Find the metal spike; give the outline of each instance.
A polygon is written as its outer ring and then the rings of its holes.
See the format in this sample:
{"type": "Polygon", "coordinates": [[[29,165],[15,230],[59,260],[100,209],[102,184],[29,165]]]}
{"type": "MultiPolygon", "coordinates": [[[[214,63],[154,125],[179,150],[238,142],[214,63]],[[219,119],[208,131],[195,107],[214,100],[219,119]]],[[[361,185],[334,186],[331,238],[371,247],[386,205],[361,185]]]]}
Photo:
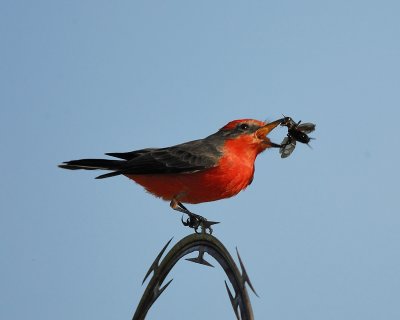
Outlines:
{"type": "Polygon", "coordinates": [[[211,267],[215,267],[214,266],[204,259],[204,251],[200,249],[199,251],[199,255],[197,257],[193,258],[188,258],[185,260],[192,262],[200,264],[211,267]]]}
{"type": "Polygon", "coordinates": [[[203,223],[204,227],[208,228],[213,225],[221,223],[216,221],[212,221],[206,220],[208,221],[203,221],[203,223]]]}
{"type": "Polygon", "coordinates": [[[225,280],[225,284],[231,303],[232,307],[235,313],[237,320],[240,320],[240,317],[238,311],[238,303],[236,297],[234,298],[228,286],[226,281],[225,280]]]}
{"type": "Polygon", "coordinates": [[[238,251],[237,247],[236,246],[236,250],[239,261],[241,268],[242,272],[243,286],[247,281],[247,283],[253,292],[258,298],[259,296],[256,292],[253,286],[252,285],[245,268],[241,258],[238,251]]]}
{"type": "Polygon", "coordinates": [[[205,260],[201,258],[197,257],[195,258],[188,258],[185,260],[192,262],[200,264],[211,267],[215,267],[214,266],[205,260]]]}
{"type": "Polygon", "coordinates": [[[154,261],[150,267],[144,278],[142,282],[142,286],[146,280],[151,273],[151,272],[156,271],[159,265],[159,262],[163,254],[170,243],[172,241],[173,237],[172,237],[163,248],[154,261]]]}
{"type": "Polygon", "coordinates": [[[220,222],[212,221],[205,220],[207,221],[202,221],[200,225],[201,229],[201,232],[197,232],[197,228],[196,227],[195,232],[200,234],[201,233],[207,233],[207,229],[208,230],[210,235],[212,235],[213,231],[212,227],[210,226],[217,224],[221,223],[220,222]]]}
{"type": "Polygon", "coordinates": [[[154,301],[158,298],[169,285],[173,280],[172,278],[169,282],[168,280],[168,284],[167,282],[162,288],[159,288],[154,297],[154,301]]]}

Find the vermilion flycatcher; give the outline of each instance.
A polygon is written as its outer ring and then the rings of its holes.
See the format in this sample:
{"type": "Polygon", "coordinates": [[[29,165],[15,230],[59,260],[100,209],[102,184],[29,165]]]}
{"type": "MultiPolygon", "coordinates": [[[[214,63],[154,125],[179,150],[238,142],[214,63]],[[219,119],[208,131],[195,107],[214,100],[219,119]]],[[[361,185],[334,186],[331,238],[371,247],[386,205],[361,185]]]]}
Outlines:
{"type": "Polygon", "coordinates": [[[122,153],[107,153],[105,154],[122,160],[98,159],[88,159],[74,160],[62,163],[59,167],[67,169],[106,170],[111,170],[112,172],[101,175],[95,179],[100,179],[120,175],[124,175],[141,185],[150,193],[165,200],[170,201],[170,206],[174,209],[190,216],[184,224],[196,229],[199,227],[212,229],[209,227],[215,223],[189,211],[182,203],[196,203],[207,202],[232,197],[248,186],[252,182],[255,168],[254,163],[258,154],[271,147],[278,147],[282,146],[271,142],[267,134],[277,126],[282,123],[284,119],[280,119],[270,123],[249,119],[233,120],[227,124],[215,133],[203,139],[196,140],[165,148],[150,148],[122,153]]]}

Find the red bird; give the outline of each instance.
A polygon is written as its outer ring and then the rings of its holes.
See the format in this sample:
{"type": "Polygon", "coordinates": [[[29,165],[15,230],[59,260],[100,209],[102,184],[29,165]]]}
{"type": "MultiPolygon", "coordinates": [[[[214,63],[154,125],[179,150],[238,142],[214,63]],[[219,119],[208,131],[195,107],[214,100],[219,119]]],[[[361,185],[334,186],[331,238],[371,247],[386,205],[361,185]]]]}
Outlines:
{"type": "Polygon", "coordinates": [[[112,172],[101,175],[95,179],[100,179],[120,175],[124,175],[141,185],[149,192],[157,197],[170,201],[170,206],[174,209],[190,216],[184,224],[193,228],[197,231],[198,227],[211,230],[211,225],[215,223],[189,211],[182,203],[195,203],[207,202],[232,197],[252,183],[255,168],[254,163],[258,154],[271,147],[282,147],[270,141],[266,135],[277,126],[282,123],[284,119],[280,119],[270,123],[249,119],[233,120],[227,124],[215,133],[203,139],[196,140],[165,148],[150,148],[122,153],[107,153],[105,154],[122,160],[98,159],[88,159],[74,160],[62,163],[59,167],[66,169],[111,170],[112,172]]]}

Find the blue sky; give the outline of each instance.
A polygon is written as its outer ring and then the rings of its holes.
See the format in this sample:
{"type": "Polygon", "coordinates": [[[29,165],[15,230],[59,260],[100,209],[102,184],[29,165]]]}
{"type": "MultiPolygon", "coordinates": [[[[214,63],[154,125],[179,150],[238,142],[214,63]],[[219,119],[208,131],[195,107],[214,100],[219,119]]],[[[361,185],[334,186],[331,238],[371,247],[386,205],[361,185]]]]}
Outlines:
{"type": "MultiPolygon", "coordinates": [[[[145,193],[140,187],[121,177],[97,181],[93,172],[67,172],[55,167],[62,161],[86,157],[101,157],[105,152],[126,151],[147,147],[161,147],[207,136],[231,120],[241,118],[276,120],[283,114],[318,124],[311,149],[300,145],[288,159],[281,159],[276,150],[267,151],[257,159],[254,183],[235,198],[189,207],[195,212],[222,223],[215,228],[215,235],[233,252],[237,245],[259,297],[251,296],[256,319],[400,319],[400,271],[399,163],[398,123],[400,116],[400,4],[395,1],[23,1],[0,2],[0,117],[1,165],[3,169],[0,185],[0,319],[130,319],[144,290],[141,281],[156,254],[173,235],[175,242],[190,232],[179,224],[180,216],[171,210],[168,204],[145,193]]],[[[210,269],[181,261],[169,276],[175,280],[151,309],[148,319],[204,319],[204,309],[214,319],[232,319],[233,315],[223,281],[225,277],[220,268],[210,269]]],[[[271,135],[278,143],[284,137],[285,129],[278,129],[271,135]]]]}

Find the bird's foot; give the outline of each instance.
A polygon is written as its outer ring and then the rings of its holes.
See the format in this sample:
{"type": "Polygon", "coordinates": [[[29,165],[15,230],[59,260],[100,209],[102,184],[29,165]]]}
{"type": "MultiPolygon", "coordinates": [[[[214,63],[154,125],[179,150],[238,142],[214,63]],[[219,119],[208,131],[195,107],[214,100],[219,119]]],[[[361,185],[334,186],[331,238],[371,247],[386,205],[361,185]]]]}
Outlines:
{"type": "Polygon", "coordinates": [[[209,234],[212,234],[213,230],[211,226],[215,224],[218,224],[220,222],[209,221],[205,218],[199,215],[195,214],[191,212],[187,212],[188,217],[185,222],[182,215],[181,221],[183,225],[188,227],[193,228],[196,233],[205,233],[209,232],[209,234]],[[199,232],[199,228],[202,230],[199,232]]]}
{"type": "Polygon", "coordinates": [[[181,219],[183,225],[192,228],[196,233],[207,233],[212,234],[213,231],[211,226],[215,224],[218,224],[220,222],[208,221],[207,219],[188,210],[182,203],[175,199],[172,199],[171,203],[170,204],[171,208],[185,214],[189,217],[184,220],[183,215],[181,219]],[[202,229],[198,232],[199,228],[202,229]]]}

